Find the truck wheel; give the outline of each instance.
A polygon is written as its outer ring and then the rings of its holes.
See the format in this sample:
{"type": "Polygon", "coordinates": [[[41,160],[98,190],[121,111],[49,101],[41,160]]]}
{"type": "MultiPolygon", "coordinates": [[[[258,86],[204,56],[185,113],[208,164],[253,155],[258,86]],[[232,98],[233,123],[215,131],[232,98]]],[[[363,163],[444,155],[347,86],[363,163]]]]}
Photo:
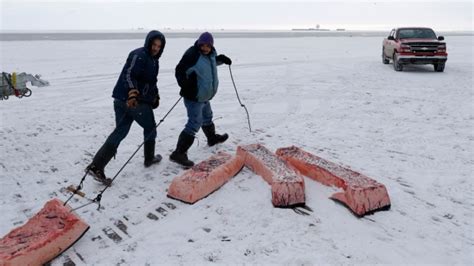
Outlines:
{"type": "Polygon", "coordinates": [[[385,56],[384,47],[382,49],[382,60],[383,64],[389,64],[389,59],[385,56]]]}
{"type": "Polygon", "coordinates": [[[439,63],[441,64],[434,64],[434,70],[437,72],[443,72],[445,67],[445,64],[443,63],[439,63]]]}
{"type": "Polygon", "coordinates": [[[397,52],[396,54],[395,52],[393,55],[393,66],[395,71],[402,71],[403,69],[403,65],[399,63],[398,56],[397,52]]]}

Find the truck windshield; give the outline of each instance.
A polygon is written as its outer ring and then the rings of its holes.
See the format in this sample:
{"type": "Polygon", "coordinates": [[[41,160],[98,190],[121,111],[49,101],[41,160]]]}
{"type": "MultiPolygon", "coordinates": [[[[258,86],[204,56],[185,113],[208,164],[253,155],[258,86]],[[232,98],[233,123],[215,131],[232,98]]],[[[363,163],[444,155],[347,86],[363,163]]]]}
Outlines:
{"type": "Polygon", "coordinates": [[[433,30],[429,29],[423,29],[419,28],[421,29],[400,29],[398,35],[398,39],[408,39],[412,38],[431,39],[436,39],[436,36],[433,30]]]}

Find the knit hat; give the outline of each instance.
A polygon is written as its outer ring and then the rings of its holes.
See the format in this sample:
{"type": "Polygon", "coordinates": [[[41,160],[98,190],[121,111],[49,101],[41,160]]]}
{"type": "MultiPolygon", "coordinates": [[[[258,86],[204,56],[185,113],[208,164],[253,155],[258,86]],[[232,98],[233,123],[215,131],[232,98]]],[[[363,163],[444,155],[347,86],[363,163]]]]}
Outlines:
{"type": "Polygon", "coordinates": [[[207,45],[213,46],[214,41],[213,38],[212,34],[208,32],[203,32],[199,37],[197,43],[198,45],[209,44],[207,45]]]}

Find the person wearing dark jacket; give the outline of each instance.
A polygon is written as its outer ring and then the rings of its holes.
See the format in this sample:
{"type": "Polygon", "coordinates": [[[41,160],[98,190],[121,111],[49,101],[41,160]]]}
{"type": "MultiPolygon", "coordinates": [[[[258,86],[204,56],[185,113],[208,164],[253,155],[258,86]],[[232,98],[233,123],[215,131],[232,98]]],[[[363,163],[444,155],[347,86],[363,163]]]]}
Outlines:
{"type": "Polygon", "coordinates": [[[113,91],[115,117],[116,127],[96,154],[93,159],[92,163],[86,168],[97,180],[106,184],[111,180],[105,177],[104,168],[115,154],[120,143],[127,135],[134,120],[143,128],[144,144],[144,166],[148,167],[161,161],[161,155],[155,155],[156,124],[153,109],[158,108],[160,99],[157,84],[157,77],[159,70],[159,59],[162,54],[165,47],[166,41],[164,36],[161,32],[153,30],[149,32],[146,37],[144,47],[138,48],[130,52],[113,91]]]}
{"type": "Polygon", "coordinates": [[[180,90],[180,94],[184,99],[184,104],[186,108],[188,120],[183,131],[180,133],[175,151],[170,156],[170,160],[189,168],[195,164],[188,159],[187,152],[193,143],[196,134],[201,127],[207,138],[208,145],[213,146],[229,139],[227,134],[216,134],[215,126],[212,120],[213,116],[210,101],[217,92],[219,82],[217,72],[217,66],[223,63],[229,65],[232,63],[231,59],[224,55],[218,55],[214,46],[213,36],[208,32],[203,32],[193,46],[186,50],[182,58],[176,67],[175,74],[180,90]]]}

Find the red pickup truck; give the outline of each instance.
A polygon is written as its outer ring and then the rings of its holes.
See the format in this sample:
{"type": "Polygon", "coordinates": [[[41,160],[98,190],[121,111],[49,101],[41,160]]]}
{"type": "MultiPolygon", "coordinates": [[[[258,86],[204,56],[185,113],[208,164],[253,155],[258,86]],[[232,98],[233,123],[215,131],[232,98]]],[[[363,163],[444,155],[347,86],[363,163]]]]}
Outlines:
{"type": "Polygon", "coordinates": [[[402,71],[405,64],[433,64],[435,72],[443,72],[444,70],[447,59],[446,44],[443,36],[436,36],[435,32],[430,28],[413,27],[393,28],[388,37],[384,39],[382,51],[382,62],[385,64],[389,64],[391,58],[395,71],[402,71]]]}

